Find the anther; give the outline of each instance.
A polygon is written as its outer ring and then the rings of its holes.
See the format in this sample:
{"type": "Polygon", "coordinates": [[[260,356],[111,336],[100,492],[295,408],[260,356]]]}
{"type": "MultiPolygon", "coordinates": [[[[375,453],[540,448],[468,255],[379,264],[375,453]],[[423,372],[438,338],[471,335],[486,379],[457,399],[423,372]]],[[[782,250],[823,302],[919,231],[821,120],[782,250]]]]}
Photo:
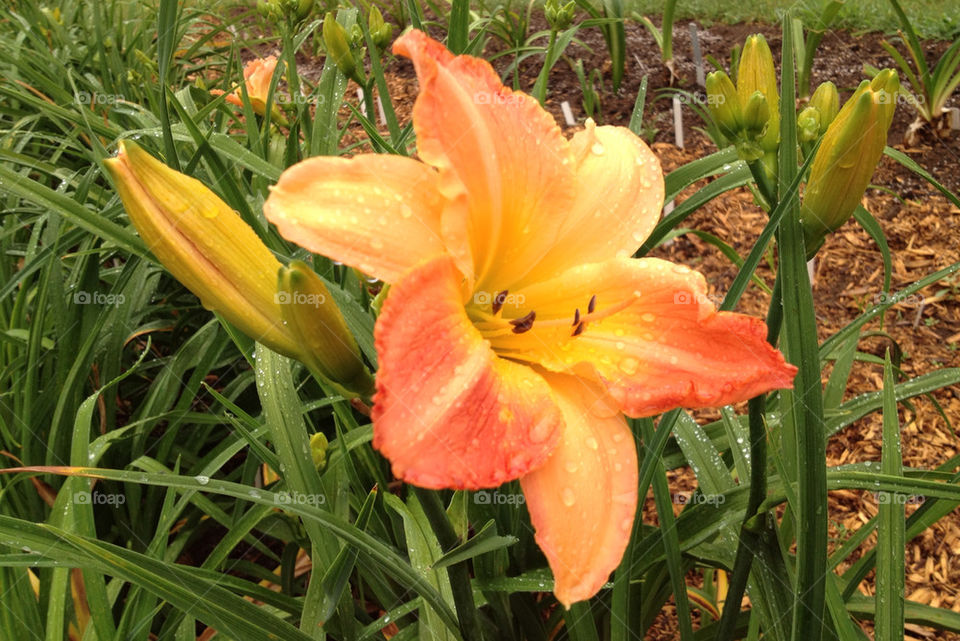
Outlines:
{"type": "Polygon", "coordinates": [[[585,324],[584,322],[580,322],[576,327],[572,333],[573,334],[570,335],[574,337],[579,335],[583,332],[585,328],[585,324]]]}
{"type": "Polygon", "coordinates": [[[514,326],[512,330],[513,333],[518,334],[524,333],[528,331],[532,328],[536,316],[535,311],[528,312],[528,314],[521,318],[509,320],[510,324],[514,326]]]}
{"type": "Polygon", "coordinates": [[[596,307],[597,296],[593,295],[590,300],[588,304],[588,308],[587,309],[588,313],[592,313],[595,311],[596,307]]]}
{"type": "Polygon", "coordinates": [[[508,290],[503,290],[495,295],[492,302],[492,311],[495,316],[501,309],[506,299],[508,294],[508,290]]]}
{"type": "Polygon", "coordinates": [[[579,308],[576,308],[572,324],[572,326],[577,326],[580,322],[580,312],[579,308]]]}

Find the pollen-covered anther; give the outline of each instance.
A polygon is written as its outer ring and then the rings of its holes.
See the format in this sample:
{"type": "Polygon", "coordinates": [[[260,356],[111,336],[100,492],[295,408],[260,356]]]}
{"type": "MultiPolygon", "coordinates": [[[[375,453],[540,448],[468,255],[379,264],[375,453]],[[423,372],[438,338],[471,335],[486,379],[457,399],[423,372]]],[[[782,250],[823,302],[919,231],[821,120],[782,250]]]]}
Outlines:
{"type": "Polygon", "coordinates": [[[591,297],[587,308],[588,314],[591,314],[596,310],[597,297],[594,293],[591,297]]]}
{"type": "Polygon", "coordinates": [[[492,312],[495,316],[501,310],[509,292],[508,290],[504,290],[495,294],[492,303],[492,312]]]}
{"type": "Polygon", "coordinates": [[[526,315],[520,318],[509,320],[510,324],[513,325],[512,332],[516,334],[524,333],[532,329],[536,316],[535,311],[531,311],[526,315]]]}

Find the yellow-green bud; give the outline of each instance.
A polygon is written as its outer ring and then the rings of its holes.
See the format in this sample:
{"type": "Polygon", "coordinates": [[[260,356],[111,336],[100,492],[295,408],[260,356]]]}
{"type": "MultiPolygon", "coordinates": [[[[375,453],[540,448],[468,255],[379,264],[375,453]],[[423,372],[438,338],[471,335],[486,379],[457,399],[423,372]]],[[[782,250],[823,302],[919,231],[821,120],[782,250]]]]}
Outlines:
{"type": "Polygon", "coordinates": [[[348,328],[340,311],[322,280],[308,265],[300,261],[292,261],[289,266],[279,268],[276,298],[286,328],[295,339],[300,347],[299,359],[330,381],[355,394],[367,395],[372,391],[373,381],[362,360],[355,340],[348,328]]]}
{"type": "Polygon", "coordinates": [[[799,113],[797,118],[798,138],[800,142],[809,142],[814,141],[820,136],[821,119],[820,112],[816,107],[808,106],[799,113]]]}
{"type": "Polygon", "coordinates": [[[566,29],[572,24],[575,13],[575,1],[572,0],[566,4],[561,6],[559,0],[546,0],[544,7],[545,15],[546,19],[552,30],[559,31],[566,29]]]}
{"type": "Polygon", "coordinates": [[[743,121],[740,102],[737,91],[732,82],[724,71],[716,71],[709,74],[706,78],[707,104],[708,110],[724,136],[731,140],[737,139],[743,127],[743,121]]]}
{"type": "Polygon", "coordinates": [[[378,48],[383,49],[389,44],[392,38],[393,30],[393,24],[385,22],[381,11],[374,5],[369,13],[368,26],[371,38],[378,48]]]}
{"type": "Polygon", "coordinates": [[[819,129],[818,133],[821,135],[825,133],[827,128],[832,122],[836,116],[839,110],[839,95],[836,87],[831,81],[826,81],[818,86],[814,92],[810,100],[810,106],[816,108],[819,113],[819,129]]]}
{"type": "Polygon", "coordinates": [[[314,0],[298,0],[296,4],[296,16],[298,20],[305,20],[310,14],[314,7],[314,0]]]}
{"type": "Polygon", "coordinates": [[[354,23],[348,32],[348,39],[349,45],[353,48],[355,48],[363,46],[364,40],[364,36],[362,28],[358,23],[354,23]]]}
{"type": "Polygon", "coordinates": [[[741,103],[745,112],[749,100],[755,91],[760,91],[766,99],[769,114],[760,144],[765,151],[776,151],[779,141],[779,96],[775,69],[772,54],[766,41],[762,35],[756,34],[747,38],[741,54],[737,77],[737,88],[741,103]]]}
{"type": "Polygon", "coordinates": [[[256,7],[259,14],[263,17],[269,20],[278,20],[281,14],[281,10],[277,0],[258,0],[256,7]]]}
{"type": "Polygon", "coordinates": [[[175,171],[132,142],[121,140],[119,156],[104,161],[129,216],[142,238],[149,242],[151,251],[170,273],[195,294],[207,308],[217,312],[247,335],[280,353],[299,358],[300,344],[283,324],[281,310],[275,298],[275,274],[281,266],[270,250],[234,210],[198,180],[175,171]]]}
{"type": "Polygon", "coordinates": [[[310,449],[313,462],[319,472],[325,468],[327,460],[327,452],[329,444],[327,437],[321,432],[317,432],[310,437],[310,449]]]}
{"type": "Polygon", "coordinates": [[[323,22],[323,39],[328,54],[343,74],[352,78],[356,72],[356,62],[350,48],[346,30],[335,18],[332,13],[327,13],[323,22]]]}
{"type": "Polygon", "coordinates": [[[749,137],[753,139],[762,139],[758,142],[762,142],[765,137],[765,128],[769,127],[770,119],[770,109],[769,104],[764,94],[759,90],[754,92],[748,98],[743,105],[743,121],[749,137]]]}
{"type": "Polygon", "coordinates": [[[839,112],[827,129],[820,147],[813,161],[804,196],[801,215],[809,255],[814,254],[826,235],[842,226],[856,209],[882,156],[893,115],[899,83],[896,73],[889,69],[880,72],[872,82],[864,81],[839,112]]]}

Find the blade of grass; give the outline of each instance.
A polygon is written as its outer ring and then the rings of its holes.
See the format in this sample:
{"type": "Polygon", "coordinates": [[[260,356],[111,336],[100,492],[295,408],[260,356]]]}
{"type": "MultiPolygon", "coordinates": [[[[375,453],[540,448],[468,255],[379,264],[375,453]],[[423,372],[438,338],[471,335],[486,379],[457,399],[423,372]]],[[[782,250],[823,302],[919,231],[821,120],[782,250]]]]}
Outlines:
{"type": "MultiPolygon", "coordinates": [[[[905,506],[894,493],[878,492],[879,516],[877,547],[882,553],[878,555],[876,578],[876,641],[895,641],[904,639],[904,606],[905,506]]],[[[884,474],[898,476],[903,473],[900,441],[900,429],[897,404],[894,392],[895,382],[889,351],[885,354],[883,384],[883,424],[881,466],[884,474]]]]}

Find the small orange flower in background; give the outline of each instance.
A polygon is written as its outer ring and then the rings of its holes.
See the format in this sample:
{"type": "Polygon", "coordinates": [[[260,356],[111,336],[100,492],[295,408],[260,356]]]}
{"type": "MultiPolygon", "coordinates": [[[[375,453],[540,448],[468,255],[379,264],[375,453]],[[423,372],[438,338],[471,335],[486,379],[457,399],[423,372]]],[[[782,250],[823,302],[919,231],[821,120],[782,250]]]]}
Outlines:
{"type": "Polygon", "coordinates": [[[654,258],[631,258],[659,219],[665,190],[659,162],[647,146],[626,128],[588,125],[569,140],[533,98],[504,87],[486,60],[454,55],[420,31],[411,31],[396,41],[393,52],[413,59],[421,88],[413,112],[420,160],[390,155],[311,158],[285,171],[264,207],[267,216],[287,239],[393,284],[374,330],[380,365],[373,414],[374,446],[390,460],[397,478],[428,488],[480,489],[519,478],[539,543],[554,573],[556,597],[565,605],[594,596],[619,563],[630,537],[637,504],[638,469],[634,438],[623,416],[652,416],[674,407],[720,406],[791,385],[796,369],[765,341],[766,327],[761,319],[716,310],[706,297],[705,278],[688,268],[654,258]]]}
{"type": "MultiPolygon", "coordinates": [[[[266,104],[273,75],[278,61],[274,55],[269,57],[253,59],[246,64],[243,71],[247,94],[254,112],[262,116],[266,114],[266,104]]],[[[226,95],[225,100],[235,106],[243,107],[243,100],[242,91],[239,87],[226,95]]],[[[282,124],[287,121],[274,103],[271,116],[282,124]]],[[[213,89],[209,92],[215,96],[223,95],[225,91],[213,89]]]]}

